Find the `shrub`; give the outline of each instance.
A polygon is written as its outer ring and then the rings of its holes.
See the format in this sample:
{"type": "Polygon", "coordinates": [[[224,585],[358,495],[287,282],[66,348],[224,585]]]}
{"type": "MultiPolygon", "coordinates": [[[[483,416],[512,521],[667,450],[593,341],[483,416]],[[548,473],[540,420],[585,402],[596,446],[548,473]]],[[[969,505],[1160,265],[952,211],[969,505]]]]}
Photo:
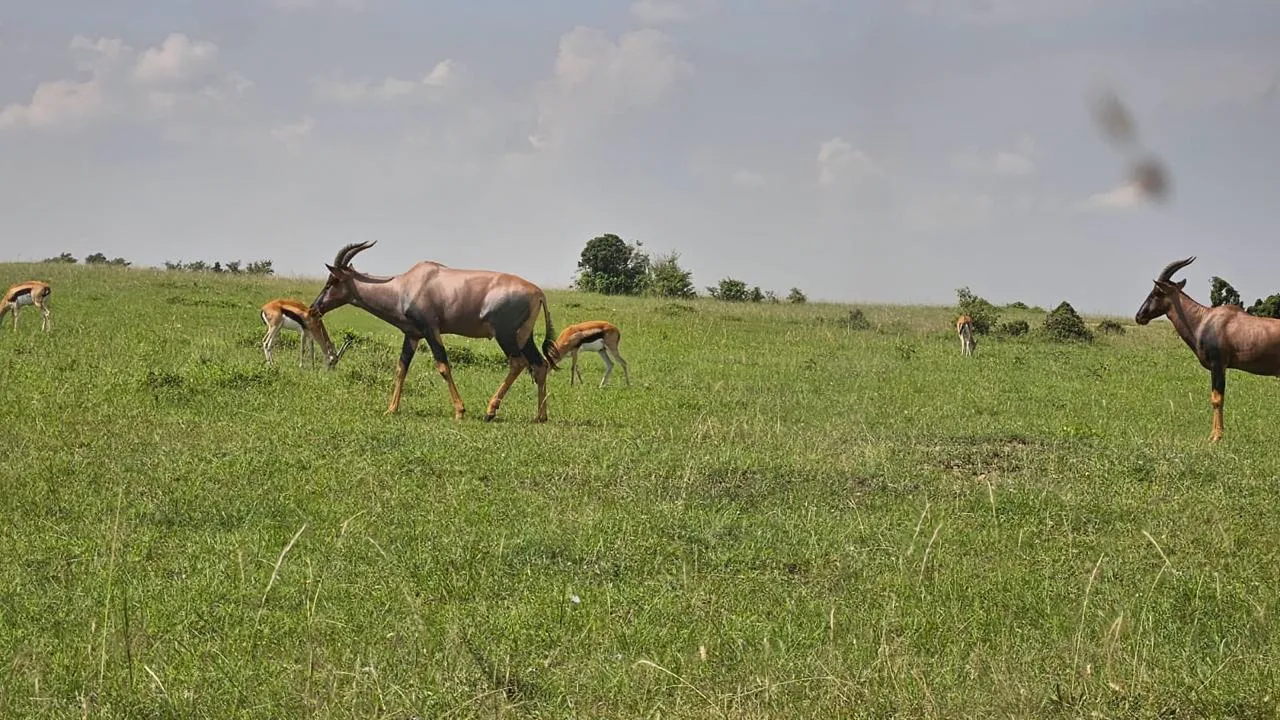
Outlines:
{"type": "Polygon", "coordinates": [[[1098,333],[1113,335],[1121,335],[1125,334],[1125,329],[1119,322],[1112,320],[1104,320],[1098,324],[1097,329],[1098,333]]]}
{"type": "Polygon", "coordinates": [[[793,287],[790,290],[786,299],[788,303],[795,304],[803,304],[807,302],[807,296],[799,288],[793,287]]]}
{"type": "Polygon", "coordinates": [[[1080,316],[1068,302],[1063,301],[1051,312],[1046,316],[1043,327],[1043,332],[1051,339],[1063,341],[1075,340],[1090,341],[1093,337],[1080,316]]]}
{"type": "Polygon", "coordinates": [[[731,278],[724,278],[719,282],[718,286],[712,286],[707,288],[709,294],[714,298],[725,301],[732,302],[745,302],[750,298],[750,294],[746,285],[743,281],[731,278]]]}
{"type": "Polygon", "coordinates": [[[846,316],[838,322],[843,327],[850,330],[866,330],[871,328],[871,323],[865,316],[864,312],[859,308],[854,308],[849,310],[846,316]]]}
{"type": "Polygon", "coordinates": [[[958,315],[967,315],[971,318],[974,332],[978,334],[988,334],[999,318],[999,312],[990,302],[972,293],[968,286],[957,290],[958,301],[957,306],[958,315]]]}
{"type": "Polygon", "coordinates": [[[1016,301],[1009,303],[1005,306],[1007,309],[1028,310],[1029,308],[1026,304],[1020,301],[1016,301]]]}
{"type": "Polygon", "coordinates": [[[1249,314],[1261,317],[1265,317],[1280,318],[1280,294],[1274,294],[1264,299],[1258,299],[1247,311],[1249,314]]]}
{"type": "Polygon", "coordinates": [[[1002,337],[1016,337],[1025,335],[1029,333],[1030,329],[1029,323],[1025,320],[1016,320],[1002,323],[995,328],[995,335],[1002,337]]]}
{"type": "Polygon", "coordinates": [[[74,264],[78,262],[76,258],[70,252],[64,252],[55,257],[46,258],[41,262],[48,263],[55,263],[74,264]]]}
{"type": "Polygon", "coordinates": [[[679,255],[674,251],[655,259],[650,263],[648,271],[647,291],[651,294],[660,297],[685,299],[696,297],[696,291],[691,280],[691,272],[682,268],[678,262],[679,255]]]}

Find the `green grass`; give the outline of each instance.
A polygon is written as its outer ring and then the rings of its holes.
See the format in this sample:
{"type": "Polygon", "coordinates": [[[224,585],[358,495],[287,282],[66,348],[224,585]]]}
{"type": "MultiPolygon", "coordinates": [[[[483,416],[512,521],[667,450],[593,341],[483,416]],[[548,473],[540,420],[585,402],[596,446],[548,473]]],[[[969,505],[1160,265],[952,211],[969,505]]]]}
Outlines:
{"type": "Polygon", "coordinates": [[[273,368],[263,364],[258,305],[277,295],[312,300],[320,282],[77,267],[0,265],[0,284],[37,277],[52,281],[53,332],[40,334],[37,313],[24,309],[19,333],[0,331],[0,418],[3,422],[0,570],[0,717],[736,717],[1271,717],[1277,713],[1280,569],[1274,428],[1280,385],[1272,379],[1229,373],[1225,442],[1210,447],[1209,377],[1164,321],[1086,345],[980,338],[976,359],[962,359],[948,308],[864,307],[873,329],[854,332],[840,326],[846,306],[749,306],[549,293],[556,325],[605,318],[620,325],[633,384],[597,388],[603,364],[584,355],[585,386],[569,387],[568,366],[551,376],[548,424],[534,425],[534,384],[522,376],[492,424],[479,418],[505,371],[496,343],[446,338],[460,361],[454,370],[469,416],[455,423],[444,384],[421,356],[411,370],[399,415],[384,416],[400,339],[390,327],[349,306],[325,318],[335,338],[348,329],[364,337],[333,372],[297,368],[297,336],[287,335],[273,368]]]}

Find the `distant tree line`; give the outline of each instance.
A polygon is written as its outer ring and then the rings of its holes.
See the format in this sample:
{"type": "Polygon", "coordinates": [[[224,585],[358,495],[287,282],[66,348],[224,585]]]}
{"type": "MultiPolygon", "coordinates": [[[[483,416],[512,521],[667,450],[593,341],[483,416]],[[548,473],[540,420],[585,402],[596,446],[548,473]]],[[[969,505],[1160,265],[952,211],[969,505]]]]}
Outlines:
{"type": "MultiPolygon", "coordinates": [[[[270,260],[260,260],[245,264],[238,260],[223,263],[217,260],[211,264],[204,261],[180,262],[164,261],[165,270],[256,275],[274,275],[273,262],[270,260]]],[[[84,257],[85,265],[101,265],[123,267],[129,267],[133,264],[121,257],[109,259],[101,251],[84,257]]],[[[75,264],[80,261],[69,252],[63,252],[57,256],[45,258],[42,263],[65,264],[75,264]]]]}
{"type": "Polygon", "coordinates": [[[243,264],[240,260],[228,261],[225,265],[218,260],[211,264],[201,260],[187,262],[178,262],[164,261],[165,270],[178,271],[223,273],[235,275],[243,274],[252,275],[270,275],[274,274],[273,264],[271,260],[261,260],[243,264]]]}
{"type": "MultiPolygon", "coordinates": [[[[681,299],[695,298],[699,295],[692,281],[692,273],[679,265],[679,254],[674,251],[653,258],[642,250],[642,242],[628,243],[616,234],[607,233],[588,240],[578,262],[574,287],[581,291],[613,295],[645,295],[681,299]]],[[[773,291],[765,291],[734,278],[724,278],[717,285],[705,288],[710,297],[729,302],[783,302],[773,291]]],[[[786,302],[797,304],[807,302],[807,296],[798,288],[792,288],[785,298],[786,302]]]]}

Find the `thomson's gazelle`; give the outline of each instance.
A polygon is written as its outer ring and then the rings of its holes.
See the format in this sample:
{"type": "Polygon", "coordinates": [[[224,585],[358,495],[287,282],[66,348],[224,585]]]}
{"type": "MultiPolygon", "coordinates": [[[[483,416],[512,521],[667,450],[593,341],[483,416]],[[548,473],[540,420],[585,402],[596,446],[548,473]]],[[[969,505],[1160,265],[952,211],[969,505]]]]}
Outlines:
{"type": "Polygon", "coordinates": [[[50,286],[46,283],[39,281],[28,281],[11,286],[5,293],[3,302],[0,306],[0,322],[6,313],[11,311],[13,315],[13,327],[16,332],[18,325],[18,317],[20,308],[27,305],[33,305],[38,308],[42,316],[42,330],[49,331],[50,327],[50,312],[48,306],[48,298],[51,292],[50,286]]]}
{"type": "Polygon", "coordinates": [[[582,377],[577,360],[579,351],[597,351],[605,364],[605,372],[599,387],[604,387],[608,381],[613,370],[613,363],[610,358],[610,352],[622,366],[626,383],[629,387],[629,375],[627,363],[619,352],[620,332],[617,327],[606,321],[585,321],[567,327],[560,335],[556,344],[562,356],[568,353],[572,360],[570,382],[572,386],[575,375],[582,382],[582,377]]]}

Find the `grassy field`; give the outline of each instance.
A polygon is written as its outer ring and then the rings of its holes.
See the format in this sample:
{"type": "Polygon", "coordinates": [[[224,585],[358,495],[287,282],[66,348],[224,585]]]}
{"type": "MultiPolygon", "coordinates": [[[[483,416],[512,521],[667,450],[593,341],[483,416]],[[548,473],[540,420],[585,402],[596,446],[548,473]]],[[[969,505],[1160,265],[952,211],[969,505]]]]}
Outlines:
{"type": "MultiPolygon", "coordinates": [[[[1165,321],[1083,345],[980,338],[976,359],[961,358],[949,308],[864,307],[874,329],[845,330],[840,305],[748,306],[550,293],[555,324],[606,318],[620,325],[633,384],[597,388],[603,364],[583,356],[586,385],[570,387],[567,366],[551,377],[548,424],[535,425],[533,382],[522,376],[492,424],[479,419],[506,368],[495,343],[447,338],[469,417],[455,423],[443,382],[419,354],[398,416],[383,416],[401,338],[388,326],[348,306],[325,319],[335,338],[350,329],[362,338],[333,373],[297,367],[297,336],[287,336],[273,368],[263,363],[258,305],[281,294],[311,301],[321,282],[74,267],[0,265],[0,285],[35,276],[53,282],[53,333],[40,334],[37,313],[26,308],[19,332],[0,331],[0,470],[4,541],[0,549],[0,715],[7,717],[601,717],[1274,717],[1280,705],[1280,568],[1274,433],[1280,382],[1229,373],[1225,442],[1210,447],[1209,377],[1165,321]]],[[[1135,310],[1150,285],[1135,284],[1135,310]]]]}

